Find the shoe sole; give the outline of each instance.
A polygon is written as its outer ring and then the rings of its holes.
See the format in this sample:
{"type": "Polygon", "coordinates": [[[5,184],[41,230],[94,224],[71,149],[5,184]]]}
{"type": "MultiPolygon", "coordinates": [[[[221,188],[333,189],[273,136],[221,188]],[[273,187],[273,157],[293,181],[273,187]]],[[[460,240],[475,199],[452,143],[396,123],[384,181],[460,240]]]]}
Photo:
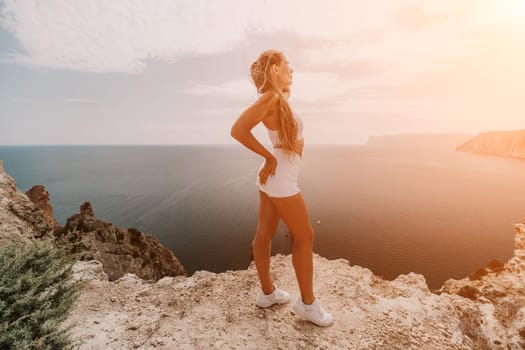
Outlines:
{"type": "Polygon", "coordinates": [[[270,304],[266,306],[263,306],[256,303],[256,306],[260,308],[266,308],[276,305],[282,305],[287,303],[291,300],[288,300],[284,302],[277,302],[270,304]]]}
{"type": "Polygon", "coordinates": [[[327,327],[333,324],[334,320],[333,320],[329,323],[326,324],[320,323],[315,322],[309,319],[299,311],[295,310],[294,305],[291,309],[294,314],[301,317],[305,320],[314,324],[318,326],[325,327],[327,327]]]}

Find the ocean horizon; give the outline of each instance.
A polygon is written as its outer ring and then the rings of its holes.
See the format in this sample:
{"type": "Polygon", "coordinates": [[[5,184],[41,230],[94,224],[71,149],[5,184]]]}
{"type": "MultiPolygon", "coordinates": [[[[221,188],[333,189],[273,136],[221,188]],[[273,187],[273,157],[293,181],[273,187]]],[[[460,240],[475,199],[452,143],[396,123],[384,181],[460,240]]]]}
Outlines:
{"type": "MultiPolygon", "coordinates": [[[[432,147],[414,146],[413,139],[408,145],[383,143],[371,145],[306,145],[299,181],[315,232],[314,252],[329,259],[346,258],[353,265],[360,265],[387,279],[411,272],[423,274],[431,288],[438,288],[446,279],[465,277],[494,258],[503,262],[511,257],[514,245],[513,224],[523,220],[525,204],[525,184],[521,180],[525,161],[457,152],[450,141],[433,142],[432,147]]],[[[4,146],[0,149],[5,171],[14,178],[19,189],[25,192],[34,185],[42,184],[49,190],[56,220],[63,226],[68,217],[76,213],[84,201],[91,202],[96,217],[121,227],[134,227],[157,238],[177,256],[190,274],[198,270],[217,272],[247,268],[250,262],[250,246],[257,226],[258,191],[255,185],[257,168],[263,159],[240,145],[84,145],[4,146]]],[[[272,254],[291,254],[290,234],[282,221],[272,245],[272,254]]]]}

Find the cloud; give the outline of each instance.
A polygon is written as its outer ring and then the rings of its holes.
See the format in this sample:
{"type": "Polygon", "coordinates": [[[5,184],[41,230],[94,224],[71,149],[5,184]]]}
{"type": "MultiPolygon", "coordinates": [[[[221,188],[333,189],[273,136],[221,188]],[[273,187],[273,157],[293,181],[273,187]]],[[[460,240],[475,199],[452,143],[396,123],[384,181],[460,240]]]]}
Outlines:
{"type": "MultiPolygon", "coordinates": [[[[302,103],[314,103],[329,100],[347,94],[352,82],[343,80],[340,76],[334,73],[324,72],[298,72],[293,74],[292,97],[295,102],[302,103]]],[[[178,93],[184,93],[199,96],[211,96],[228,98],[238,100],[246,100],[248,97],[254,100],[258,97],[253,84],[249,79],[239,79],[225,82],[221,84],[215,85],[196,84],[185,88],[180,88],[174,91],[178,93]]]]}
{"type": "Polygon", "coordinates": [[[202,115],[221,116],[219,117],[228,116],[236,116],[240,115],[247,106],[245,105],[240,105],[236,107],[226,107],[206,108],[200,109],[195,112],[202,115]]]}
{"type": "Polygon", "coordinates": [[[25,52],[6,55],[2,58],[2,62],[14,62],[22,65],[93,72],[119,72],[136,73],[145,69],[144,60],[150,58],[169,61],[174,61],[182,55],[191,55],[221,52],[231,48],[245,37],[245,31],[249,26],[249,17],[242,17],[249,11],[246,2],[224,1],[138,1],[130,2],[125,0],[105,1],[60,0],[41,2],[34,0],[6,0],[0,12],[0,25],[15,36],[20,41],[25,52]]]}
{"type": "Polygon", "coordinates": [[[63,101],[71,103],[78,103],[87,104],[96,103],[95,101],[83,98],[79,98],[67,97],[61,98],[41,97],[11,97],[9,100],[13,103],[21,103],[23,104],[37,102],[37,103],[53,101],[63,101]]]}
{"type": "Polygon", "coordinates": [[[361,42],[357,44],[352,41],[346,40],[335,41],[320,48],[308,48],[304,55],[309,58],[308,64],[314,66],[327,66],[334,65],[342,67],[352,62],[365,62],[375,65],[380,68],[377,72],[352,78],[352,85],[357,88],[371,86],[378,84],[394,86],[411,79],[418,77],[422,74],[430,74],[434,72],[447,70],[451,65],[475,51],[481,39],[479,36],[468,36],[459,28],[447,26],[429,26],[425,30],[413,31],[408,34],[403,31],[392,30],[368,42],[361,42]]]}
{"type": "Polygon", "coordinates": [[[179,93],[183,93],[198,96],[213,96],[234,99],[244,99],[248,97],[253,97],[257,95],[254,85],[249,79],[240,79],[238,80],[231,80],[218,85],[204,84],[196,84],[183,88],[174,89],[174,92],[179,93]]]}
{"type": "Polygon", "coordinates": [[[352,86],[352,82],[350,80],[346,80],[340,75],[334,73],[320,72],[300,72],[293,75],[294,82],[292,86],[292,94],[291,99],[299,104],[315,104],[319,102],[328,101],[335,99],[342,96],[347,96],[352,86]]]}
{"type": "MultiPolygon", "coordinates": [[[[496,125],[505,119],[517,125],[521,120],[519,102],[523,72],[525,21],[525,0],[398,0],[375,2],[352,0],[301,1],[297,0],[238,1],[118,0],[59,0],[0,0],[0,26],[11,33],[18,42],[19,51],[1,56],[0,61],[49,69],[104,73],[146,73],[134,78],[104,74],[93,78],[93,84],[112,81],[130,83],[130,89],[118,89],[119,103],[111,99],[92,106],[87,104],[98,99],[100,94],[89,95],[90,83],[74,97],[69,90],[58,93],[60,106],[84,111],[94,106],[110,115],[114,110],[130,109],[129,118],[140,119],[145,111],[153,123],[143,125],[147,130],[175,130],[177,125],[184,125],[183,136],[191,128],[233,119],[258,97],[247,73],[250,61],[265,47],[276,46],[286,51],[294,70],[291,103],[294,109],[327,128],[342,128],[347,118],[357,121],[350,126],[359,134],[362,121],[386,130],[393,127],[387,118],[405,118],[413,125],[433,127],[439,124],[475,126],[484,118],[496,125]],[[176,122],[167,125],[161,120],[164,115],[175,115],[176,122]],[[155,101],[151,111],[143,101],[155,101]],[[82,108],[72,103],[86,103],[82,108]]],[[[26,100],[12,100],[14,106],[39,103],[40,99],[26,100]]],[[[65,89],[60,80],[53,80],[49,89],[65,89]]]]}
{"type": "Polygon", "coordinates": [[[466,43],[456,40],[454,32],[426,31],[427,27],[435,28],[448,13],[462,7],[455,1],[428,1],[419,2],[404,0],[382,2],[381,6],[356,0],[348,1],[339,0],[309,1],[290,0],[284,2],[276,0],[260,1],[223,0],[219,1],[185,1],[163,0],[154,1],[100,0],[52,0],[41,2],[34,0],[6,0],[0,11],[0,25],[19,40],[24,51],[6,55],[0,60],[30,66],[92,72],[113,72],[136,73],[145,70],[145,60],[152,59],[174,62],[183,56],[221,53],[240,46],[250,33],[269,33],[282,31],[296,33],[305,38],[319,38],[332,41],[334,45],[310,54],[312,63],[318,61],[335,63],[349,60],[404,60],[409,55],[434,55],[444,48],[459,49],[466,43]],[[429,40],[436,40],[436,50],[422,53],[421,44],[429,40]],[[383,39],[375,43],[366,43],[370,35],[383,39]],[[425,34],[415,32],[407,33],[410,29],[425,30],[425,34]],[[454,47],[444,46],[445,42],[453,43],[454,47]],[[356,50],[356,41],[363,44],[356,50]],[[398,34],[403,29],[405,34],[398,34]]]}
{"type": "Polygon", "coordinates": [[[406,4],[400,7],[395,16],[394,20],[399,28],[405,31],[409,32],[422,30],[428,27],[447,19],[445,14],[441,13],[428,14],[421,6],[421,4],[406,4]]]}
{"type": "Polygon", "coordinates": [[[88,99],[82,98],[65,98],[63,99],[67,102],[76,103],[96,103],[93,101],[88,99]]]}

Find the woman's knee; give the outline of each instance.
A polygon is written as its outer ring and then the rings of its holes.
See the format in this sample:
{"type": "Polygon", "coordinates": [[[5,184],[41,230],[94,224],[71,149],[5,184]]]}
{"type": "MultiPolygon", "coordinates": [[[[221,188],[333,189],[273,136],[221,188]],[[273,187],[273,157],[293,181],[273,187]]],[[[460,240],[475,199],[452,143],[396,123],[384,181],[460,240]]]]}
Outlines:
{"type": "Polygon", "coordinates": [[[309,226],[297,231],[296,233],[292,232],[293,236],[294,243],[308,243],[313,242],[315,234],[312,226],[310,224],[309,226]]]}
{"type": "Polygon", "coordinates": [[[271,231],[273,230],[261,228],[257,228],[256,233],[254,238],[254,242],[268,242],[272,240],[276,232],[277,231],[273,232],[271,231]]]}

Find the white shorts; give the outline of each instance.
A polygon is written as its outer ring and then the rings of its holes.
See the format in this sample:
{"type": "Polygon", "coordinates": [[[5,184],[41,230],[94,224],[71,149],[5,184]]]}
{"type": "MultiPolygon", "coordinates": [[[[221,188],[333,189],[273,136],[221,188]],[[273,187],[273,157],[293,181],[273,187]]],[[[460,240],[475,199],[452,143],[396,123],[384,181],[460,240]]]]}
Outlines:
{"type": "Polygon", "coordinates": [[[277,147],[276,149],[272,149],[272,153],[277,160],[277,167],[274,176],[270,176],[268,177],[265,185],[261,185],[260,182],[259,173],[264,166],[265,162],[264,160],[257,171],[256,178],[257,176],[256,184],[260,189],[271,197],[286,197],[294,195],[300,192],[297,181],[298,177],[299,169],[302,163],[302,160],[300,156],[294,153],[289,160],[288,153],[289,152],[277,147]]]}

